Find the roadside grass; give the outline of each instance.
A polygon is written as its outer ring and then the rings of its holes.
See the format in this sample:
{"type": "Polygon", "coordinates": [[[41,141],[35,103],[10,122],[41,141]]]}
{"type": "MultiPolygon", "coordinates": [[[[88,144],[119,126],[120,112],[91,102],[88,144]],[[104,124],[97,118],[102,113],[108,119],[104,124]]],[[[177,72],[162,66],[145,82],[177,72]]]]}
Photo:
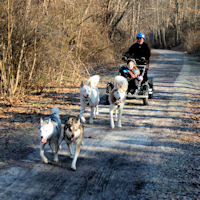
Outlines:
{"type": "Polygon", "coordinates": [[[184,134],[181,134],[179,138],[186,142],[199,143],[200,143],[200,102],[199,104],[200,99],[200,95],[195,96],[194,94],[194,100],[187,103],[186,106],[186,111],[191,114],[190,115],[186,114],[183,116],[189,120],[184,121],[183,124],[185,128],[191,128],[192,131],[189,131],[184,134]]]}

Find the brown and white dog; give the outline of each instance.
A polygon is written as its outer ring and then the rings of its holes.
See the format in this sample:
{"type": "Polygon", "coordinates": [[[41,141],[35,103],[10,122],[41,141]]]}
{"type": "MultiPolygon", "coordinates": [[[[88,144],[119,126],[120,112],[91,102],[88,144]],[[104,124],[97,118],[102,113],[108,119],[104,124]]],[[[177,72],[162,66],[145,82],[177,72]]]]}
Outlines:
{"type": "Polygon", "coordinates": [[[112,129],[115,127],[113,116],[114,110],[115,112],[115,118],[117,121],[117,125],[118,127],[122,127],[121,121],[122,115],[122,113],[124,106],[126,98],[126,93],[128,86],[128,84],[127,79],[122,76],[116,76],[115,78],[114,87],[110,93],[109,95],[110,111],[110,125],[112,129]]]}
{"type": "Polygon", "coordinates": [[[64,129],[64,139],[69,149],[71,159],[72,158],[73,158],[72,165],[71,163],[71,168],[72,170],[76,170],[76,164],[78,156],[79,156],[81,144],[82,144],[83,136],[83,126],[80,121],[80,117],[71,116],[71,117],[67,118],[69,119],[65,122],[64,129]]]}

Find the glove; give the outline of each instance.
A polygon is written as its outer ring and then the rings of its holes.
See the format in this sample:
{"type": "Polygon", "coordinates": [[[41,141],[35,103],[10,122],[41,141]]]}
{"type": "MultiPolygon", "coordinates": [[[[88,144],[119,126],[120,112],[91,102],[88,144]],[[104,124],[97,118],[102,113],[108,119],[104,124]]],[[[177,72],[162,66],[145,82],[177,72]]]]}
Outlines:
{"type": "Polygon", "coordinates": [[[126,73],[130,70],[126,69],[122,71],[124,72],[125,73],[126,73]]]}
{"type": "Polygon", "coordinates": [[[137,78],[139,81],[143,81],[143,77],[142,76],[138,76],[137,78]]]}

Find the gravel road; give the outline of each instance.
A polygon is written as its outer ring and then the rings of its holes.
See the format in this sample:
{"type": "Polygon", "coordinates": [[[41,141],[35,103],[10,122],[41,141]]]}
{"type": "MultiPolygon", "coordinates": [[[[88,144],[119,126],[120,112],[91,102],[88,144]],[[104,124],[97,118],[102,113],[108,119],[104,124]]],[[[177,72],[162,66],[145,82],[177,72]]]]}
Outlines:
{"type": "MultiPolygon", "coordinates": [[[[200,199],[200,154],[199,156],[200,145],[199,140],[186,141],[182,138],[195,132],[199,134],[200,130],[184,126],[184,122],[190,119],[191,114],[186,105],[189,102],[195,101],[200,94],[200,84],[199,80],[200,72],[199,64],[195,59],[180,52],[161,50],[154,50],[151,62],[151,68],[148,75],[154,77],[154,97],[149,101],[149,106],[143,106],[142,100],[128,100],[124,109],[122,123],[123,128],[116,128],[111,130],[109,126],[109,106],[101,104],[99,117],[95,120],[93,125],[85,124],[84,141],[77,163],[77,171],[70,171],[71,161],[65,143],[62,143],[62,149],[59,154],[59,164],[54,163],[46,164],[41,163],[39,155],[39,135],[38,138],[38,144],[30,144],[32,151],[26,157],[18,159],[0,170],[0,199],[12,200],[16,199],[25,200],[97,200],[160,200],[164,199],[189,200],[195,200],[200,199]]],[[[117,72],[117,67],[103,75],[101,73],[101,80],[106,86],[106,82],[112,79],[117,72]]],[[[49,148],[47,154],[50,160],[54,160],[49,148]]],[[[105,90],[101,88],[101,94],[103,95],[105,90]]]]}

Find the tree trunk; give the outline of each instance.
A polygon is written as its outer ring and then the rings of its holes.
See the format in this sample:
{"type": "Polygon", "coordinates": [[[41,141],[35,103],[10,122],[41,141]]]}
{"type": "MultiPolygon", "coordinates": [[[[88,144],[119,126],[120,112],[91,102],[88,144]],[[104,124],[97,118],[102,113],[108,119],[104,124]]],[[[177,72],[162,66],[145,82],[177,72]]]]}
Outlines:
{"type": "Polygon", "coordinates": [[[137,3],[137,9],[136,13],[137,13],[136,19],[136,23],[135,34],[136,35],[140,29],[140,13],[141,15],[140,10],[141,4],[140,0],[138,0],[137,3]]]}
{"type": "Polygon", "coordinates": [[[26,15],[28,16],[29,13],[31,9],[31,1],[33,0],[26,0],[26,15]]]}
{"type": "Polygon", "coordinates": [[[197,21],[198,7],[197,0],[195,0],[194,7],[194,27],[195,25],[194,29],[195,33],[197,30],[197,21]]]}
{"type": "Polygon", "coordinates": [[[179,3],[180,5],[179,0],[175,0],[176,11],[175,14],[175,24],[176,28],[175,33],[175,45],[177,45],[179,41],[179,28],[180,30],[179,24],[180,26],[179,21],[179,5],[180,7],[179,3]]]}

